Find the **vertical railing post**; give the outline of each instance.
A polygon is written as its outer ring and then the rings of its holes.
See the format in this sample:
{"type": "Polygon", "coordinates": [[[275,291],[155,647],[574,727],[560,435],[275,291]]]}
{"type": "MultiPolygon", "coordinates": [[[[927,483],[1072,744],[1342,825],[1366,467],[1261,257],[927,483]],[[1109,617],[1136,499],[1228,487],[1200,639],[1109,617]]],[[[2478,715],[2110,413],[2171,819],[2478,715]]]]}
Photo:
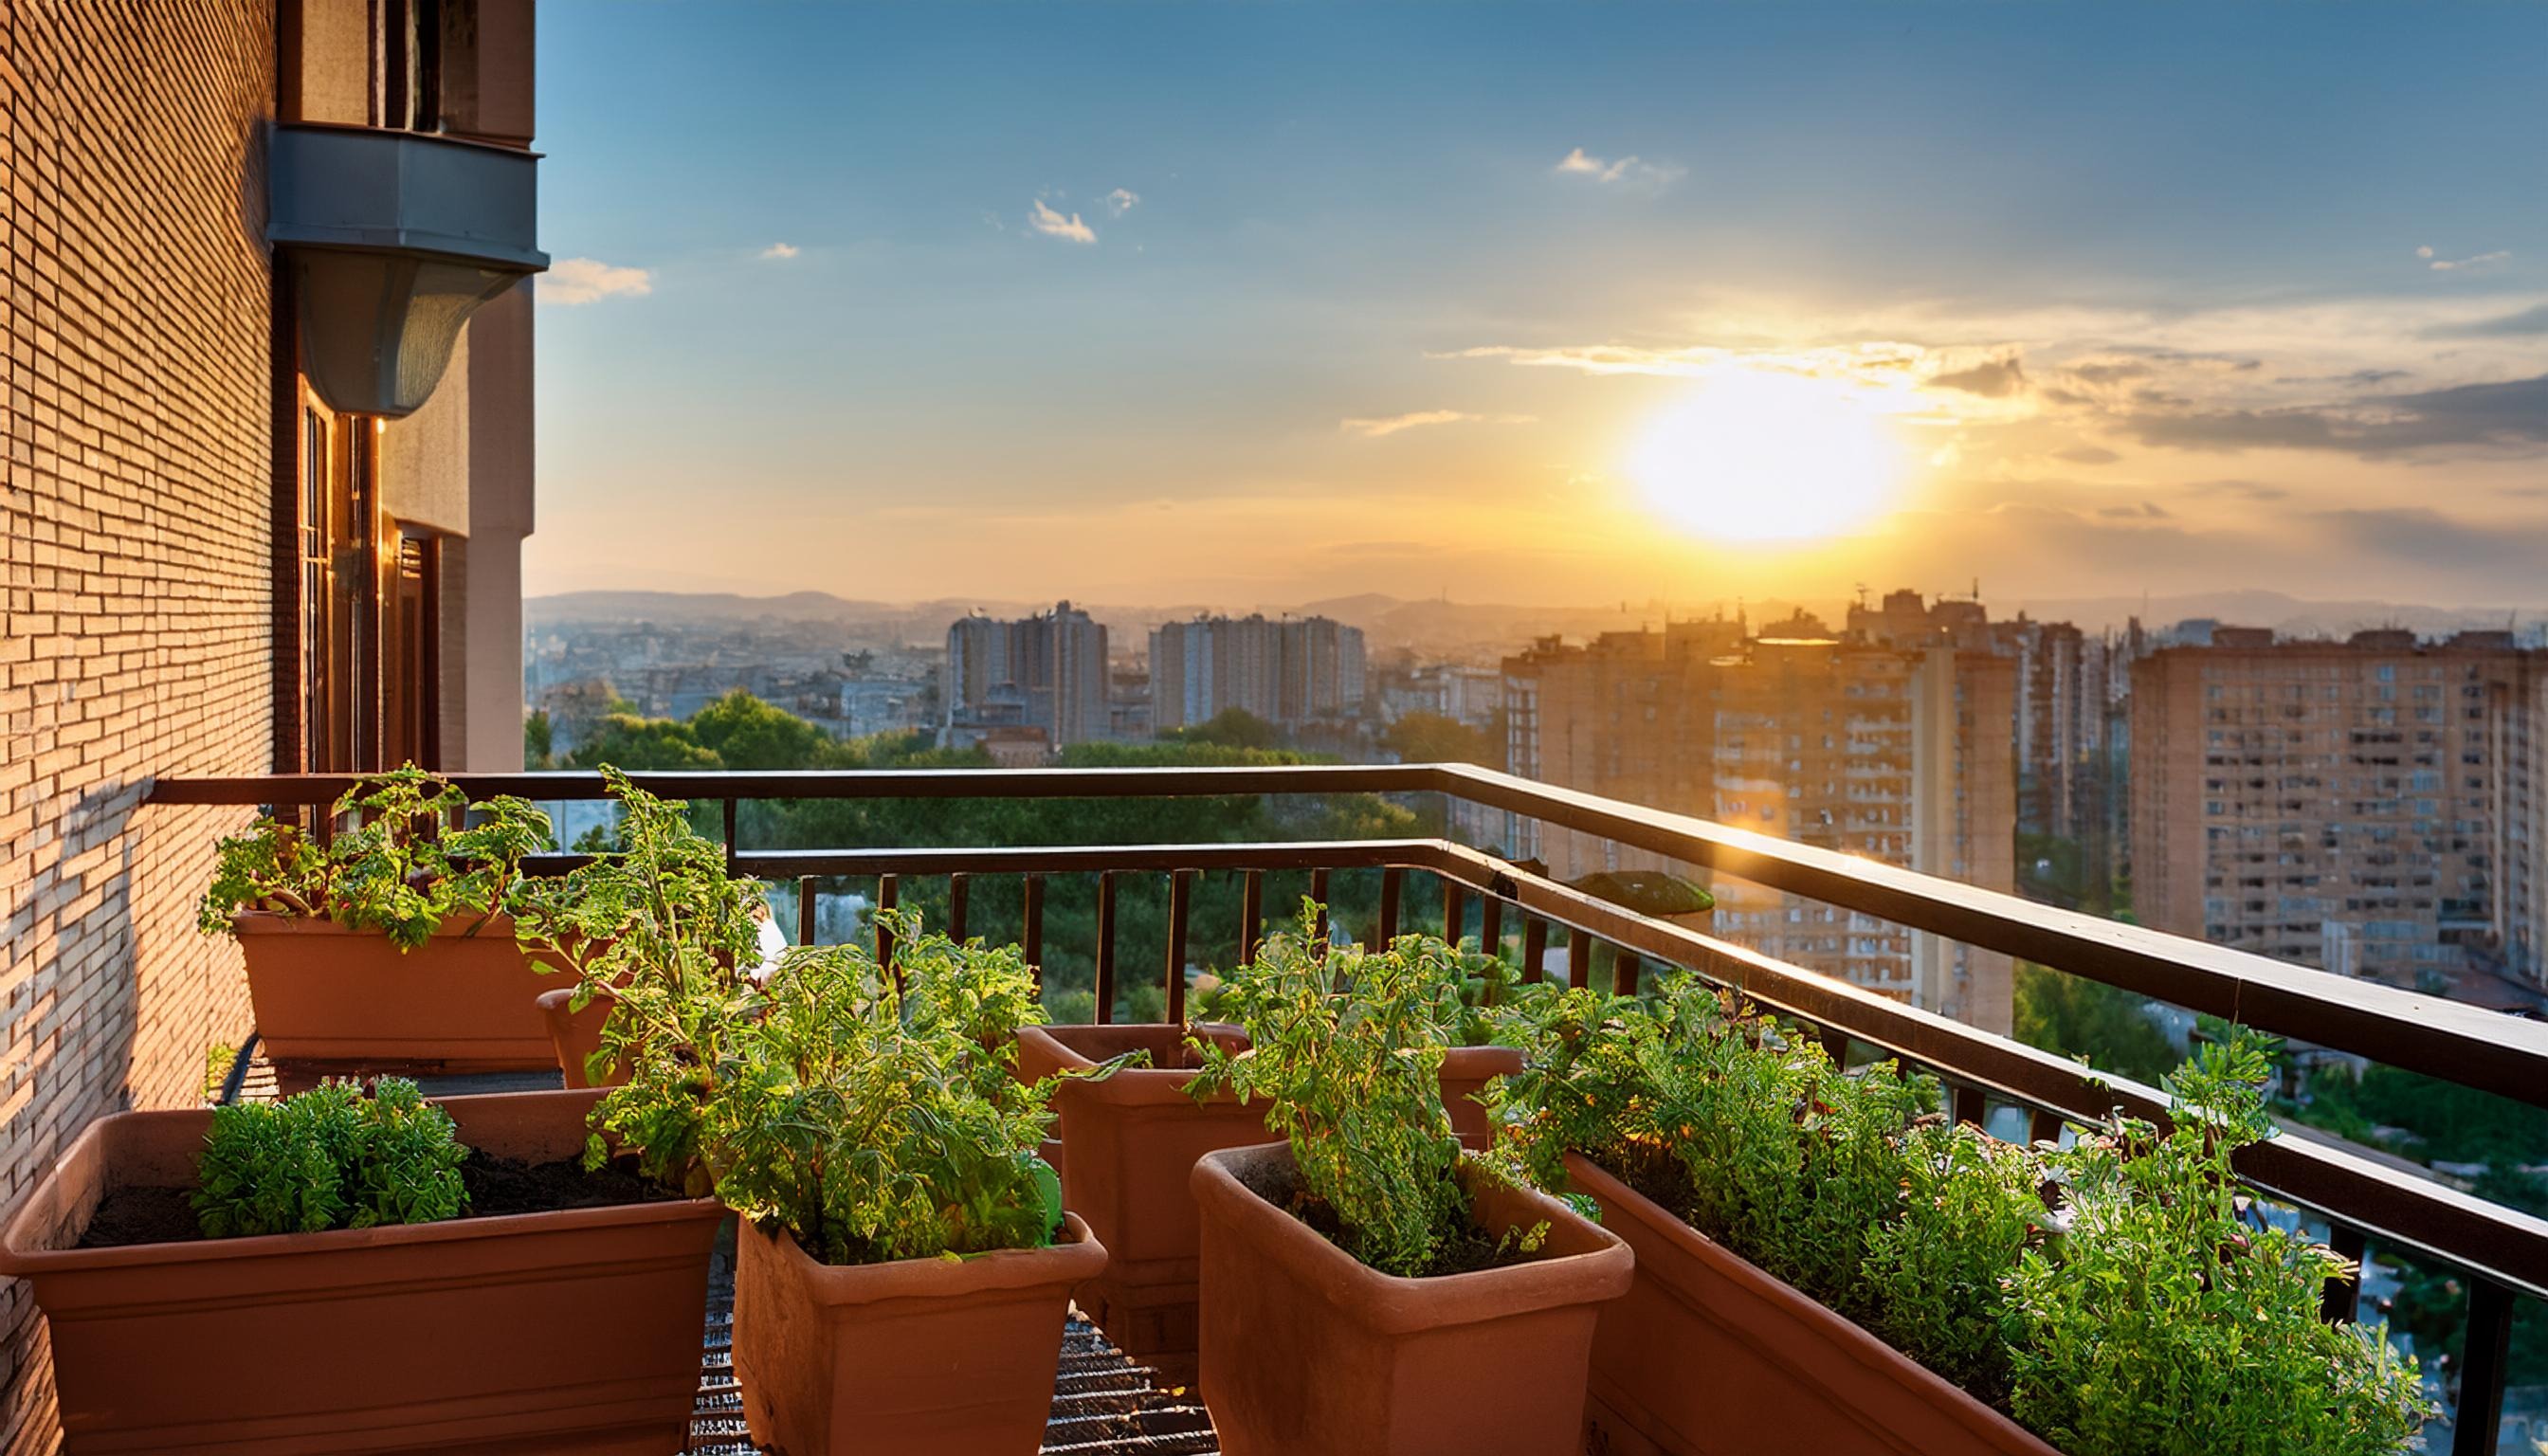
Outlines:
{"type": "Polygon", "coordinates": [[[2030,1111],[2028,1136],[2030,1142],[2047,1143],[2057,1143],[2064,1121],[2061,1115],[2048,1109],[2037,1108],[2030,1111]]]}
{"type": "Polygon", "coordinates": [[[1837,1027],[1824,1027],[1821,1033],[1821,1039],[1826,1053],[1835,1069],[1845,1072],[1848,1068],[1851,1039],[1846,1031],[1837,1027]]]}
{"type": "Polygon", "coordinates": [[[2454,1414],[2453,1456],[2494,1456],[2500,1448],[2502,1407],[2510,1347],[2513,1295],[2502,1285],[2484,1277],[2472,1276],[2468,1282],[2469,1293],[2458,1407],[2454,1414]]]}
{"type": "Polygon", "coordinates": [[[1263,921],[1263,872],[1249,868],[1242,873],[1240,918],[1241,922],[1237,963],[1242,965],[1253,964],[1260,944],[1263,921]]]}
{"type": "Polygon", "coordinates": [[[1115,996],[1116,879],[1112,871],[1100,871],[1098,875],[1098,893],[1096,913],[1095,976],[1095,1022],[1109,1025],[1113,1019],[1113,1004],[1115,996]]]}
{"type": "Polygon", "coordinates": [[[1591,968],[1593,941],[1590,930],[1571,926],[1568,941],[1568,982],[1571,987],[1584,988],[1590,985],[1591,968]]]}
{"type": "Polygon", "coordinates": [[[967,941],[969,877],[962,873],[953,873],[949,876],[947,933],[950,939],[960,945],[967,941]]]}
{"type": "Polygon", "coordinates": [[[2327,1279],[2321,1293],[2321,1318],[2329,1323],[2350,1323],[2356,1319],[2360,1277],[2360,1266],[2367,1253],[2367,1237],[2360,1228],[2340,1224],[2331,1224],[2329,1231],[2328,1247],[2355,1268],[2350,1276],[2327,1279]]]}
{"type": "Polygon", "coordinates": [[[1979,1128],[1986,1118],[1986,1101],[1984,1091],[1976,1086],[1958,1083],[1951,1087],[1953,1121],[1979,1128]]]}
{"type": "Polygon", "coordinates": [[[1526,916],[1523,923],[1521,980],[1526,983],[1538,983],[1545,977],[1545,958],[1548,935],[1548,922],[1535,916],[1526,916]]]}
{"type": "Polygon", "coordinates": [[[1040,993],[1044,982],[1043,959],[1043,917],[1045,893],[1045,881],[1042,875],[1029,873],[1022,878],[1022,949],[1035,977],[1036,984],[1040,993]]]}
{"type": "Polygon", "coordinates": [[[726,872],[730,877],[734,874],[738,845],[737,813],[738,805],[737,800],[728,798],[721,801],[721,820],[726,872]]]}
{"type": "Polygon", "coordinates": [[[1395,865],[1382,869],[1377,937],[1383,947],[1396,938],[1399,930],[1400,910],[1404,871],[1395,865]]]}
{"type": "Polygon", "coordinates": [[[1481,950],[1489,956],[1501,958],[1502,934],[1502,901],[1491,893],[1481,896],[1481,950]]]}
{"type": "Polygon", "coordinates": [[[1614,947],[1613,990],[1619,996],[1634,996],[1638,991],[1641,968],[1640,958],[1632,952],[1623,947],[1614,947]]]}
{"type": "Polygon", "coordinates": [[[1314,940],[1322,943],[1328,941],[1331,919],[1329,901],[1330,879],[1329,871],[1322,867],[1312,870],[1311,896],[1316,906],[1314,922],[1314,940]]]}
{"type": "Polygon", "coordinates": [[[1442,899],[1445,942],[1455,948],[1461,944],[1465,918],[1465,901],[1461,887],[1456,880],[1444,875],[1442,882],[1442,899]]]}
{"type": "Polygon", "coordinates": [[[876,922],[876,954],[878,964],[894,971],[898,983],[900,978],[900,968],[894,964],[895,944],[893,934],[882,917],[885,912],[893,911],[898,905],[898,878],[894,874],[879,874],[877,905],[879,916],[876,922]]]}
{"type": "Polygon", "coordinates": [[[816,878],[810,875],[798,877],[797,942],[799,946],[810,947],[814,944],[818,931],[816,878]]]}
{"type": "Polygon", "coordinates": [[[1186,949],[1190,925],[1192,877],[1187,870],[1169,870],[1169,906],[1166,966],[1165,1022],[1174,1027],[1185,1022],[1186,979],[1185,974],[1186,949]]]}

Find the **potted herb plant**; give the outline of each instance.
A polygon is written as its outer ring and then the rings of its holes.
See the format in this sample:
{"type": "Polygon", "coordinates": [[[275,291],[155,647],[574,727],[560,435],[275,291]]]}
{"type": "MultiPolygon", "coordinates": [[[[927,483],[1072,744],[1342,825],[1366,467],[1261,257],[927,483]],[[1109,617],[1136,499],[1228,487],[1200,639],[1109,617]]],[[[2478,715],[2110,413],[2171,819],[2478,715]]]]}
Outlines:
{"type": "Polygon", "coordinates": [[[1270,938],[1253,964],[1232,975],[1227,998],[1252,1039],[1244,1053],[1207,1045],[1193,1089],[1261,1100],[1278,1143],[1207,1153],[1190,1175],[1201,1218],[1199,1379],[1224,1449],[1231,1453],[1549,1452],[1570,1449],[1579,1437],[1585,1370],[1598,1306],[1627,1290],[1633,1257],[1621,1241],[1550,1197],[1505,1181],[1463,1150],[1439,1096],[1444,1030],[1458,995],[1442,960],[1402,943],[1372,954],[1287,933],[1270,938]]]}
{"type": "Polygon", "coordinates": [[[769,915],[764,887],[756,880],[728,875],[723,847],[699,835],[689,824],[686,804],[641,790],[615,767],[599,770],[621,809],[612,846],[563,876],[524,879],[510,898],[518,936],[543,963],[572,974],[573,983],[541,992],[533,1001],[555,1058],[570,1088],[623,1083],[644,1046],[628,1029],[643,1021],[678,1022],[685,1000],[736,996],[763,959],[762,932],[769,915]],[[632,997],[643,1003],[632,1016],[619,1010],[632,997]]]}
{"type": "Polygon", "coordinates": [[[597,1093],[553,1092],[423,1100],[412,1083],[384,1076],[370,1092],[334,1081],[277,1103],[116,1114],[89,1125],[0,1234],[0,1273],[28,1279],[48,1322],[66,1450],[151,1452],[505,1450],[671,1453],[682,1447],[694,1399],[709,1260],[722,1210],[710,1199],[682,1199],[609,1163],[587,1171],[585,1121],[597,1093]],[[241,1311],[271,1312],[243,1338],[241,1311]]]}
{"type": "Polygon", "coordinates": [[[427,1064],[450,1070],[526,1069],[547,1064],[550,1042],[532,1001],[543,983],[517,944],[505,906],[524,857],[550,844],[549,820],[534,805],[506,795],[471,806],[455,785],[410,766],[361,782],[335,803],[332,817],[355,821],[323,842],[294,825],[269,819],[220,844],[216,873],[200,904],[199,925],[208,934],[232,934],[241,946],[258,1032],[267,1057],[280,1062],[370,1067],[427,1064]]]}
{"type": "Polygon", "coordinates": [[[1819,1046],[1686,976],[1642,1002],[1575,990],[1542,1008],[1529,1066],[1497,1089],[1505,1135],[1497,1154],[1548,1186],[1590,1199],[1638,1256],[1632,1293],[1603,1312],[1592,1365],[1589,1441],[1608,1451],[1725,1456],[1787,1448],[1854,1456],[1993,1452],[2014,1456],[2326,1451],[2362,1456],[2404,1450],[2421,1416],[2411,1366],[2401,1371],[2375,1337],[2319,1323],[2316,1301],[2333,1257],[2276,1229],[2237,1232],[2239,1280],[2221,1274],[2235,1225],[2227,1151],[2259,1124],[2212,1111],[2257,1105],[2208,1062],[2180,1075],[2179,1144],[2142,1130],[2128,1173],[2093,1138],[2082,1153],[2013,1146],[1940,1117],[1936,1084],[1881,1063],[1844,1076],[1819,1046]],[[2194,1375],[2206,1338],[2284,1350],[2273,1390],[2247,1390],[2241,1360],[2194,1375]],[[2122,1284],[2175,1291],[2150,1326],[2099,1320],[2097,1307],[2139,1300],[2122,1284]],[[2126,1210],[2176,1232],[2122,1249],[2091,1229],[2126,1210]],[[2257,1414],[2260,1443],[2224,1442],[2222,1420],[2240,1406],[2257,1414]],[[2286,1434],[2316,1428],[2352,1436],[2287,1443],[2286,1434]],[[2092,1410],[2114,1428],[2088,1439],[2092,1410]],[[2054,1419],[2043,1414],[2064,1396],[2075,1405],[2054,1419]],[[2069,1190],[2048,1207],[2047,1185],[2069,1190]]]}
{"type": "MultiPolygon", "coordinates": [[[[586,969],[619,968],[601,1052],[626,1064],[627,1080],[602,1094],[593,1119],[599,1136],[638,1150],[644,1168],[719,1198],[746,1219],[737,1240],[735,1365],[754,1438],[799,1456],[856,1450],[937,1453],[1034,1452],[1043,1439],[1071,1288],[1103,1269],[1107,1252],[1078,1219],[1064,1215],[1057,1176],[1038,1155],[1052,1085],[1015,1076],[1016,1030],[1039,1015],[1033,976],[1018,951],[956,945],[901,914],[888,921],[897,955],[889,968],[859,946],[789,950],[762,982],[733,972],[755,942],[757,887],[740,880],[717,911],[675,920],[587,901],[576,912],[589,933],[610,932],[609,956],[586,969]]],[[[621,782],[630,846],[626,880],[601,880],[642,898],[697,874],[674,830],[682,806],[655,801],[621,782]]]]}

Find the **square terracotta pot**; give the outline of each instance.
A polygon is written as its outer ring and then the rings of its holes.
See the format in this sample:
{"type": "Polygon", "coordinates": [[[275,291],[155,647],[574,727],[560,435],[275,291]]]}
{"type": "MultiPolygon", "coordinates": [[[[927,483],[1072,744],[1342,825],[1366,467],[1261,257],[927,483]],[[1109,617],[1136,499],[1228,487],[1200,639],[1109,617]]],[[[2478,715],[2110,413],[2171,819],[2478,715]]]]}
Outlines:
{"type": "MultiPolygon", "coordinates": [[[[80,1249],[75,1244],[107,1191],[123,1185],[191,1186],[212,1114],[207,1110],[120,1113],[88,1126],[0,1235],[0,1272],[28,1279],[47,1320],[66,1452],[316,1456],[325,1453],[499,1450],[666,1456],[682,1448],[695,1398],[710,1255],[723,1211],[713,1200],[683,1200],[350,1230],[80,1249]]],[[[443,1099],[466,1144],[538,1162],[579,1154],[594,1093],[544,1092],[443,1099]]]]}
{"type": "MultiPolygon", "coordinates": [[[[1104,1272],[1075,1291],[1078,1304],[1127,1354],[1156,1369],[1167,1384],[1190,1384],[1195,1380],[1196,1291],[1200,1224],[1188,1182],[1195,1161],[1207,1151],[1264,1142],[1264,1106],[1217,1094],[1200,1103],[1183,1090],[1195,1074],[1182,1027],[1155,1025],[1029,1027],[1019,1032],[1020,1071],[1031,1076],[1089,1066],[1134,1048],[1149,1051],[1153,1066],[1121,1070],[1102,1081],[1065,1080],[1053,1098],[1067,1156],[1062,1164],[1064,1205],[1082,1218],[1110,1253],[1104,1272]]],[[[1245,1046],[1233,1031],[1222,1038],[1245,1046]]]]}
{"type": "Polygon", "coordinates": [[[733,1360],[752,1436],[787,1456],[1031,1456],[1039,1450],[1051,1406],[1071,1288],[1103,1268],[1108,1252],[1077,1217],[1065,1216],[1064,1237],[1049,1248],[1001,1251],[958,1259],[918,1259],[834,1267],[814,1261],[787,1233],[745,1226],[738,1233],[733,1360]]]}
{"type": "Polygon", "coordinates": [[[1586,1448],[1622,1456],[1743,1456],[1790,1450],[1825,1456],[2058,1456],[2057,1451],[2004,1415],[1887,1345],[1877,1337],[1733,1253],[1585,1158],[1569,1155],[1574,1188],[1598,1200],[1604,1225],[1636,1250],[1635,1275],[1627,1297],[1602,1310],[1593,1351],[1586,1448]]]}
{"type": "Polygon", "coordinates": [[[243,956],[263,1054],[274,1061],[387,1067],[426,1064],[452,1071],[546,1069],[557,1055],[535,1000],[542,992],[573,983],[567,972],[542,973],[517,946],[509,917],[454,918],[414,951],[402,953],[379,931],[350,929],[331,921],[244,911],[231,921],[243,956]]]}
{"type": "Polygon", "coordinates": [[[1583,1427],[1584,1380],[1599,1307],[1628,1290],[1634,1257],[1623,1241],[1545,1195],[1502,1185],[1464,1167],[1480,1226],[1495,1232],[1548,1223],[1543,1255],[1526,1263],[1437,1278],[1401,1278],[1367,1268],[1250,1186],[1289,1173],[1293,1157],[1287,1142],[1206,1154],[1192,1172],[1202,1218],[1200,1360],[1203,1392],[1227,1456],[1553,1456],[1578,1449],[1583,1427]]]}

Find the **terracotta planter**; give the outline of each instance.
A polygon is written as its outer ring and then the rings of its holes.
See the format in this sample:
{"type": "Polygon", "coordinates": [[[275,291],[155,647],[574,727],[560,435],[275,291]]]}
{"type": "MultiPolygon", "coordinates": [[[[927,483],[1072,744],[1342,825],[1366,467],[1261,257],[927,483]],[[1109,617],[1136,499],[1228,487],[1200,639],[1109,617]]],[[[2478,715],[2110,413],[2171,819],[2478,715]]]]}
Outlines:
{"type": "Polygon", "coordinates": [[[580,1011],[572,1009],[572,1000],[579,987],[573,984],[541,992],[534,1000],[546,1029],[566,1087],[573,1089],[619,1086],[627,1080],[626,1065],[614,1062],[603,1077],[596,1081],[591,1076],[589,1058],[601,1050],[603,1028],[613,1008],[613,997],[607,989],[599,992],[580,1011]]]}
{"type": "MultiPolygon", "coordinates": [[[[86,1128],[0,1236],[0,1272],[29,1279],[47,1320],[67,1452],[220,1453],[227,1456],[439,1450],[665,1454],[682,1449],[694,1401],[710,1253],[723,1212],[712,1200],[677,1201],[326,1232],[80,1249],[74,1246],[106,1192],[120,1185],[191,1186],[212,1114],[195,1110],[115,1114],[86,1128]]],[[[578,1153],[594,1093],[545,1092],[445,1099],[465,1143],[499,1154],[542,1162],[578,1153]]]]}
{"type": "MultiPolygon", "coordinates": [[[[1208,1151],[1264,1142],[1264,1106],[1219,1095],[1200,1104],[1182,1090],[1195,1074],[1181,1027],[1154,1025],[1028,1027],[1019,1036],[1021,1072],[1035,1078],[1067,1068],[1083,1068],[1135,1048],[1150,1051],[1153,1067],[1125,1069],[1102,1081],[1065,1081],[1053,1100],[1068,1159],[1062,1164],[1064,1205],[1081,1216],[1110,1252],[1105,1271],[1075,1292],[1080,1307],[1128,1354],[1155,1368],[1170,1385],[1194,1382],[1199,1221],[1188,1181],[1196,1159],[1208,1151]]],[[[1243,1047],[1244,1040],[1232,1028],[1217,1035],[1243,1047]]]]}
{"type": "Polygon", "coordinates": [[[1464,1145],[1474,1150],[1485,1150],[1493,1141],[1486,1109],[1473,1098],[1494,1077],[1522,1070],[1523,1054],[1517,1047],[1489,1046],[1449,1048],[1440,1075],[1444,1105],[1464,1145]]]}
{"type": "Polygon", "coordinates": [[[1064,1239],[1050,1248],[996,1252],[959,1260],[916,1259],[875,1265],[830,1266],[815,1262],[788,1234],[746,1227],[738,1233],[733,1360],[752,1436],[787,1456],[840,1456],[851,1452],[907,1453],[911,1456],[1030,1456],[1039,1450],[1052,1399],[1071,1287],[1102,1269],[1108,1253],[1078,1218],[1066,1216],[1064,1239]]]}
{"type": "Polygon", "coordinates": [[[1250,1188],[1250,1181],[1288,1172],[1293,1158],[1287,1143],[1207,1153],[1191,1174],[1202,1217],[1201,1388],[1228,1456],[1408,1456],[1408,1452],[1467,1456],[1549,1456],[1578,1449],[1583,1425],[1584,1380],[1599,1306],[1628,1290],[1634,1257],[1622,1240],[1543,1195],[1474,1178],[1475,1216],[1490,1230],[1549,1224],[1544,1256],[1527,1263],[1441,1278],[1404,1279],[1373,1271],[1250,1188]]]}
{"type": "Polygon", "coordinates": [[[1726,1249],[1589,1161],[1570,1155],[1568,1165],[1576,1188],[1599,1201],[1603,1224],[1636,1250],[1635,1278],[1629,1296],[1601,1312],[1592,1367],[1587,1448],[1622,1456],[1753,1456],[1766,1451],[1810,1451],[1819,1456],[2059,1456],[2054,1448],[1859,1326],[1726,1249]]]}
{"type": "Polygon", "coordinates": [[[265,1056],[277,1061],[377,1066],[434,1065],[452,1071],[545,1069],[556,1055],[534,998],[572,978],[538,970],[514,940],[509,918],[454,919],[413,952],[402,953],[380,932],[353,930],[329,921],[244,911],[231,921],[244,956],[257,1028],[265,1056]]]}

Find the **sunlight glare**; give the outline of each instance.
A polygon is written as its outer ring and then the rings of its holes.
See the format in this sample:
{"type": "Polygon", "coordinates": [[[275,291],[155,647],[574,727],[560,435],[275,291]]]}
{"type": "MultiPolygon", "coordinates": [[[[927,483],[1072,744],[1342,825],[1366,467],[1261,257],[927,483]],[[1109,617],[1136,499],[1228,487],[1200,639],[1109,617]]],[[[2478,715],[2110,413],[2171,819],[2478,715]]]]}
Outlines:
{"type": "Polygon", "coordinates": [[[1892,422],[1867,390],[1854,382],[1754,369],[1714,375],[1657,416],[1630,450],[1628,473],[1655,513],[1689,532],[1727,541],[1801,541],[1837,535],[1876,514],[1890,503],[1903,472],[1902,448],[1892,422]]]}

